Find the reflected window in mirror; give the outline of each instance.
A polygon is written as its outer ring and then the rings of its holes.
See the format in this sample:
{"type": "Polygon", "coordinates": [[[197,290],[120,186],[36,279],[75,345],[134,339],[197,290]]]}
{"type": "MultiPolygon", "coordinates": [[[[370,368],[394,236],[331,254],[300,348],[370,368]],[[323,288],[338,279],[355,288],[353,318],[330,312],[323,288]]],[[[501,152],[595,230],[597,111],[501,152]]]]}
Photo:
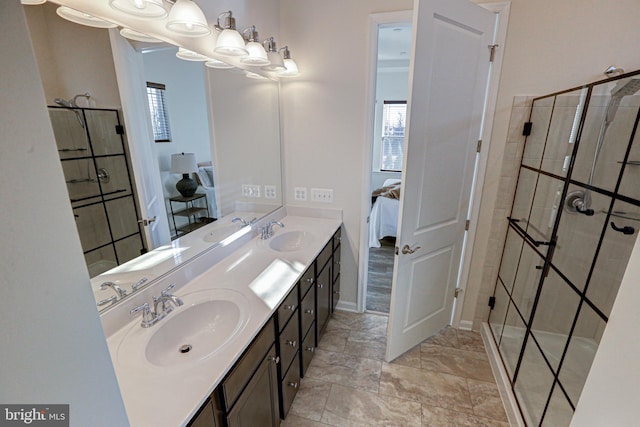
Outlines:
{"type": "Polygon", "coordinates": [[[169,122],[168,109],[166,99],[166,85],[158,83],[147,82],[147,95],[150,113],[155,142],[171,142],[171,132],[169,122]]]}

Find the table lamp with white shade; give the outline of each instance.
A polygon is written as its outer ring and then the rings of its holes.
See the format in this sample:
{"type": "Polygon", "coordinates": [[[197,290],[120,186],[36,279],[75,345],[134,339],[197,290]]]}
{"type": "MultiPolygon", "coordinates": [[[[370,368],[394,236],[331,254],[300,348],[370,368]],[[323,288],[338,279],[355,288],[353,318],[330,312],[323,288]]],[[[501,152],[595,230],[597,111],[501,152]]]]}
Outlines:
{"type": "Polygon", "coordinates": [[[190,174],[197,171],[197,165],[196,158],[194,153],[177,153],[171,155],[171,173],[182,174],[183,178],[176,183],[176,188],[183,197],[190,197],[194,195],[198,185],[196,181],[190,177],[190,174]]]}

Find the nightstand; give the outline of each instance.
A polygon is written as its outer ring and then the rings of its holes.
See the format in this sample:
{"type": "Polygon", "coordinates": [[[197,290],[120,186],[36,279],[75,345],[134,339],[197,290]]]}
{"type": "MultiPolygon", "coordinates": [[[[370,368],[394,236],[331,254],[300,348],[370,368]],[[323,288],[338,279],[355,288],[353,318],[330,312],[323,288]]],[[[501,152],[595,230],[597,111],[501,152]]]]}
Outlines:
{"type": "Polygon", "coordinates": [[[169,198],[173,224],[176,233],[175,238],[179,237],[205,225],[211,221],[201,220],[204,218],[209,218],[210,214],[208,208],[207,198],[205,194],[195,194],[192,196],[178,196],[169,198]],[[187,223],[178,227],[176,223],[176,217],[186,218],[187,223]],[[200,203],[193,204],[197,201],[203,199],[204,206],[200,203]],[[206,216],[202,216],[198,217],[198,213],[206,212],[206,216]],[[178,210],[174,210],[174,203],[178,205],[178,210]]]}

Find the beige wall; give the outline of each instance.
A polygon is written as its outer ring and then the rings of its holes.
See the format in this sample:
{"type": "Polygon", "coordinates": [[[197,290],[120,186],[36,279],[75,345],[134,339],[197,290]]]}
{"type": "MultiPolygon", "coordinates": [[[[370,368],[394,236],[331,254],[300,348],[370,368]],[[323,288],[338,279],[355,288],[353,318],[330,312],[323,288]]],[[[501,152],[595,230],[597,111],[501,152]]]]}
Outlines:
{"type": "Polygon", "coordinates": [[[501,183],[501,167],[506,146],[509,117],[514,95],[542,95],[604,78],[602,71],[613,64],[630,71],[640,68],[640,58],[634,41],[640,39],[640,28],[636,22],[640,12],[640,3],[634,0],[618,0],[606,2],[575,0],[564,0],[560,2],[553,0],[512,0],[496,113],[481,204],[480,219],[473,252],[471,270],[472,274],[469,279],[462,316],[462,320],[474,320],[474,329],[479,328],[480,322],[486,319],[486,304],[494,283],[482,282],[487,257],[495,256],[500,247],[490,233],[493,210],[500,196],[498,191],[501,183]]]}
{"type": "MultiPolygon", "coordinates": [[[[302,77],[283,84],[283,107],[284,175],[287,203],[291,205],[302,204],[293,200],[293,187],[333,188],[335,201],[332,205],[316,204],[316,206],[342,208],[344,215],[344,228],[341,270],[342,278],[341,302],[355,306],[356,301],[362,195],[370,190],[363,187],[365,140],[365,100],[368,45],[368,15],[372,13],[412,9],[412,0],[393,1],[381,0],[344,2],[337,0],[318,1],[312,0],[281,0],[282,37],[287,40],[293,56],[301,69],[302,77]]],[[[302,202],[306,206],[314,206],[313,202],[302,202]]]]}
{"type": "Polygon", "coordinates": [[[0,320],[3,343],[0,347],[0,402],[27,404],[70,403],[70,417],[73,426],[127,426],[128,422],[97,311],[66,191],[53,133],[46,109],[44,92],[41,85],[22,7],[18,0],[0,2],[0,56],[3,62],[0,84],[0,124],[3,153],[0,157],[0,185],[1,217],[0,240],[4,243],[0,249],[0,320]]]}
{"type": "Polygon", "coordinates": [[[57,16],[55,12],[56,5],[48,3],[40,6],[24,7],[28,19],[29,27],[44,88],[47,105],[54,105],[54,98],[70,99],[79,94],[89,92],[97,108],[117,108],[121,106],[109,38],[108,30],[88,27],[72,23],[57,16]]]}

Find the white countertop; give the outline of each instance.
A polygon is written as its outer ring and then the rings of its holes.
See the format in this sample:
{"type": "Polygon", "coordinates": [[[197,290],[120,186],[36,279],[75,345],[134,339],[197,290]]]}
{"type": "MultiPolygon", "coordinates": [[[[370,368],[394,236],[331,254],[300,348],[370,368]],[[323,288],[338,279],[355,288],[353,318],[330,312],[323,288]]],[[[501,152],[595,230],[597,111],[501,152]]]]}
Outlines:
{"type": "MultiPolygon", "coordinates": [[[[296,230],[302,230],[312,234],[313,240],[303,249],[293,252],[277,252],[268,247],[269,240],[263,241],[257,236],[245,243],[199,275],[173,292],[177,296],[187,298],[195,292],[206,290],[218,290],[222,294],[238,296],[248,317],[239,332],[217,352],[188,366],[181,367],[176,365],[159,367],[149,363],[140,363],[144,359],[143,350],[120,346],[124,337],[141,329],[139,316],[110,334],[106,326],[107,341],[122,395],[130,422],[133,427],[166,425],[173,426],[186,424],[217,386],[272,315],[307,268],[341,224],[341,219],[309,217],[288,215],[279,220],[285,224],[285,228],[274,227],[274,235],[296,230]]],[[[146,331],[159,327],[161,323],[178,314],[185,305],[177,308],[165,318],[146,331]]],[[[153,289],[153,295],[158,295],[164,284],[160,284],[153,289]]]]}

